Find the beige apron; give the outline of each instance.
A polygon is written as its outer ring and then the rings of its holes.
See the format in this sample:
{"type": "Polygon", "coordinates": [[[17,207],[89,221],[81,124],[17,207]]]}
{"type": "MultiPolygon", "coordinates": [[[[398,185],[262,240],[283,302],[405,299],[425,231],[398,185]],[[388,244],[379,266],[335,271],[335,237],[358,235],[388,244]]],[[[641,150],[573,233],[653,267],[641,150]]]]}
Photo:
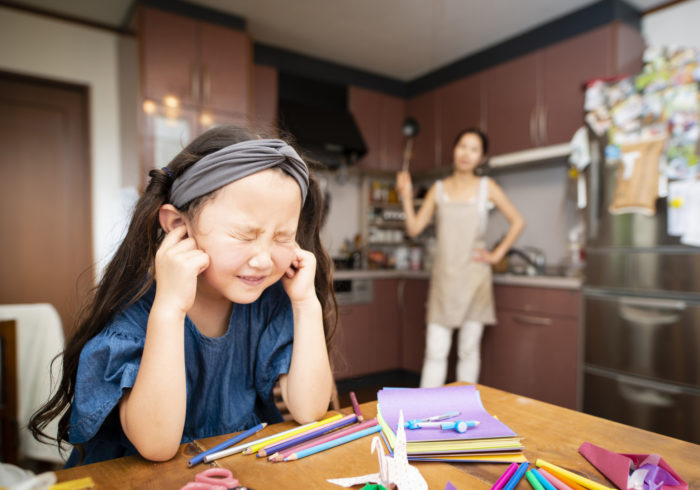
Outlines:
{"type": "Polygon", "coordinates": [[[428,299],[427,322],[453,328],[461,327],[466,320],[489,324],[495,323],[491,267],[488,263],[473,261],[473,249],[485,247],[484,230],[481,222],[483,210],[480,205],[485,208],[487,197],[487,185],[486,178],[482,178],[477,197],[467,202],[452,202],[443,190],[441,181],[436,182],[436,239],[434,263],[432,271],[428,299]]]}

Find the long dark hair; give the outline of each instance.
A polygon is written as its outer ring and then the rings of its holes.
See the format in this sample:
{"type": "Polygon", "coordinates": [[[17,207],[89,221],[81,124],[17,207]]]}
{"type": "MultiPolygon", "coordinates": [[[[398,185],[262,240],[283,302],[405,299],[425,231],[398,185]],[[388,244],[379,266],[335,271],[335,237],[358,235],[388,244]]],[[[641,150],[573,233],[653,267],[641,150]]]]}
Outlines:
{"type": "MultiPolygon", "coordinates": [[[[153,286],[155,253],[165,235],[159,224],[159,208],[168,202],[172,181],[202,157],[232,144],[257,138],[250,130],[229,126],[221,126],[208,131],[195,139],[168,164],[167,169],[154,169],[149,172],[150,181],[137,203],[126,235],[104,273],[99,283],[91,292],[79,314],[75,329],[62,354],[54,362],[62,356],[63,365],[60,382],[55,393],[30,419],[28,427],[36,439],[45,442],[56,441],[60,448],[62,441],[68,441],[70,416],[73,400],[80,353],[87,342],[98,334],[115,315],[141,298],[153,286]],[[56,437],[42,432],[52,420],[60,416],[56,437]]],[[[314,254],[317,262],[315,281],[315,291],[322,307],[326,343],[328,349],[337,323],[337,306],[332,287],[331,260],[320,241],[320,229],[324,219],[323,195],[315,177],[311,173],[308,193],[301,212],[296,239],[300,246],[314,254]]],[[[213,193],[190,201],[179,210],[193,218],[204,202],[212,197],[213,193]]],[[[313,162],[308,162],[310,167],[317,167],[313,162]]]]}

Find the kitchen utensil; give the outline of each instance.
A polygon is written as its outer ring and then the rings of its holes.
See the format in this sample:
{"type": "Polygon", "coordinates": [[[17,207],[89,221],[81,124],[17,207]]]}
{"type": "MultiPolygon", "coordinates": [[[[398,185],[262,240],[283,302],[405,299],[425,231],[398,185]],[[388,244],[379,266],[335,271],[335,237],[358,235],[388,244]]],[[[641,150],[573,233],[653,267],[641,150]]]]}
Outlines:
{"type": "Polygon", "coordinates": [[[402,131],[406,139],[403,155],[402,171],[408,171],[412,154],[412,150],[414,137],[419,133],[419,125],[416,119],[410,116],[405,119],[402,127],[402,131]]]}

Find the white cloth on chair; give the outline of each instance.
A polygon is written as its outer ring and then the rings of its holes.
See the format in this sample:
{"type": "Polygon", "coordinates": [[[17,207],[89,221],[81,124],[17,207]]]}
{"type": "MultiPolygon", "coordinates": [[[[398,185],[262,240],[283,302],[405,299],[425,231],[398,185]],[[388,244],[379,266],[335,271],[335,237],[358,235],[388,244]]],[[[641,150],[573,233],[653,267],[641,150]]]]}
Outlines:
{"type": "MultiPolygon", "coordinates": [[[[49,399],[51,392],[51,381],[57,384],[61,364],[59,360],[53,367],[53,375],[50,374],[50,365],[55,356],[61,353],[64,347],[64,338],[61,320],[55,308],[50,304],[20,304],[16,305],[0,305],[0,320],[16,320],[18,403],[17,411],[19,428],[19,457],[59,463],[65,462],[55,445],[44,444],[35,440],[27,427],[29,420],[33,413],[49,399]]],[[[45,433],[53,435],[57,434],[58,420],[54,419],[45,429],[45,433]]]]}

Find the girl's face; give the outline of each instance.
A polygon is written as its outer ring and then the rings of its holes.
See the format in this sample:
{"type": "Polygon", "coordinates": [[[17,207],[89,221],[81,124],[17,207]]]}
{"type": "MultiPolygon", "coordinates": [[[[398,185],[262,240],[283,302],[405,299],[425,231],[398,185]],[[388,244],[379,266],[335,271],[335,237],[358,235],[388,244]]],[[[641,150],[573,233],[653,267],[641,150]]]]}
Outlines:
{"type": "Polygon", "coordinates": [[[300,187],[294,179],[278,170],[269,169],[251,175],[227,185],[220,189],[213,199],[204,203],[194,224],[193,236],[199,248],[210,256],[210,265],[199,277],[197,295],[203,294],[212,298],[223,297],[230,301],[241,304],[251,303],[261,295],[264,289],[278,281],[289,267],[295,255],[295,238],[302,204],[300,187]]]}
{"type": "Polygon", "coordinates": [[[462,171],[472,171],[483,161],[483,149],[481,140],[479,136],[473,133],[465,133],[460,139],[454,147],[453,160],[456,169],[462,171]]]}

